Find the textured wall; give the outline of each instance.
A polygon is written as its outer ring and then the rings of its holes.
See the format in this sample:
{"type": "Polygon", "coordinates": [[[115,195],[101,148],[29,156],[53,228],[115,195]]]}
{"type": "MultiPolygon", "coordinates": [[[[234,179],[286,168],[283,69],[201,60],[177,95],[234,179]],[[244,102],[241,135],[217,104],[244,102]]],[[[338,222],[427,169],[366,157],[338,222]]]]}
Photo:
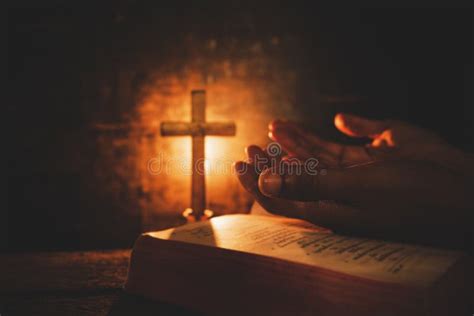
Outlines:
{"type": "Polygon", "coordinates": [[[159,123],[166,120],[178,120],[189,121],[191,107],[190,92],[194,89],[205,89],[207,93],[207,121],[234,121],[237,126],[237,135],[233,137],[207,137],[206,142],[206,156],[209,160],[207,179],[208,207],[219,214],[248,211],[252,200],[241,188],[232,172],[231,165],[233,161],[244,158],[243,148],[252,142],[264,146],[267,142],[267,124],[274,117],[298,118],[298,112],[295,105],[298,70],[287,63],[288,50],[297,56],[299,52],[293,37],[265,36],[252,40],[233,37],[220,39],[212,38],[196,38],[189,34],[167,50],[163,59],[151,56],[148,62],[142,59],[132,66],[122,68],[118,74],[120,83],[119,98],[131,103],[123,113],[122,123],[97,124],[99,153],[95,175],[103,188],[112,192],[120,192],[122,183],[127,183],[126,195],[137,199],[144,226],[148,228],[156,226],[160,216],[180,213],[189,206],[190,188],[190,137],[163,138],[159,134],[159,123]],[[162,172],[150,172],[149,163],[152,158],[159,162],[162,172]],[[186,50],[186,54],[174,53],[186,50]]]}
{"type": "Polygon", "coordinates": [[[352,141],[339,135],[332,125],[332,115],[342,110],[373,117],[403,119],[438,131],[455,144],[472,149],[472,58],[472,15],[469,10],[342,10],[324,10],[294,3],[266,2],[244,4],[240,1],[179,1],[143,5],[134,1],[99,2],[94,7],[77,5],[69,7],[46,2],[31,8],[20,6],[8,10],[8,101],[5,107],[6,126],[7,188],[7,207],[2,211],[1,232],[8,231],[6,240],[0,237],[0,249],[89,248],[130,245],[140,231],[179,224],[179,214],[189,205],[190,177],[185,175],[190,159],[190,138],[163,138],[158,135],[159,124],[164,120],[190,120],[190,90],[206,88],[208,99],[208,120],[234,120],[237,125],[237,136],[228,138],[208,137],[207,142],[208,157],[220,162],[221,174],[208,174],[208,207],[219,213],[248,210],[251,200],[229,173],[230,161],[244,157],[243,147],[251,143],[266,145],[266,123],[275,116],[295,119],[326,137],[340,141],[352,141]],[[154,158],[164,158],[171,172],[154,175],[148,172],[147,163],[154,158]],[[180,158],[185,169],[179,172],[180,158]]]}

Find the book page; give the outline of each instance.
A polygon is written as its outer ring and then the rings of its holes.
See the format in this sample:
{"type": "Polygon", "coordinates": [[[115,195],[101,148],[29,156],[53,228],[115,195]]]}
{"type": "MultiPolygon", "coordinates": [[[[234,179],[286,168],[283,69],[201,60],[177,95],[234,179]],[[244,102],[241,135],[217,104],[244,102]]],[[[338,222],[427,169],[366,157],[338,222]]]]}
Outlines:
{"type": "Polygon", "coordinates": [[[335,271],[381,281],[420,286],[428,286],[444,273],[462,254],[457,252],[398,243],[336,235],[327,230],[313,225],[304,221],[279,217],[273,217],[250,215],[228,215],[214,218],[209,221],[191,224],[159,232],[148,233],[150,236],[165,239],[169,239],[247,252],[320,267],[335,271]]]}

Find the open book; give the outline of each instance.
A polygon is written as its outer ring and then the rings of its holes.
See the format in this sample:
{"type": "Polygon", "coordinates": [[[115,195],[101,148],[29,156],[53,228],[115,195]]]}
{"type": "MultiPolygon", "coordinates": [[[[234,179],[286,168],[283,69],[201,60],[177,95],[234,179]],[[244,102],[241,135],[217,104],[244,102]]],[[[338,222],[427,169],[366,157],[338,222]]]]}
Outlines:
{"type": "Polygon", "coordinates": [[[127,282],[124,288],[127,292],[188,307],[208,314],[297,315],[441,315],[466,312],[469,291],[465,272],[469,259],[459,252],[374,240],[337,235],[301,220],[278,217],[250,215],[226,215],[203,222],[188,224],[177,228],[143,234],[136,242],[132,254],[127,282]]]}

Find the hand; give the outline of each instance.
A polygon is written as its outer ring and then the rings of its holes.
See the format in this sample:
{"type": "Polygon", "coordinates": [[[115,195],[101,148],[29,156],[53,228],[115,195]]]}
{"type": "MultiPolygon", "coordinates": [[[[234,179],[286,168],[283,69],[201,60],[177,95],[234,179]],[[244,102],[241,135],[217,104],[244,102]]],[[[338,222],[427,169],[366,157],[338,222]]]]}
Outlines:
{"type": "Polygon", "coordinates": [[[396,160],[429,161],[456,172],[474,174],[473,169],[467,161],[464,153],[458,149],[451,146],[433,132],[399,121],[384,121],[372,120],[348,114],[339,114],[335,116],[334,123],[339,130],[348,136],[369,138],[372,142],[365,146],[352,146],[326,141],[291,122],[279,121],[272,122],[269,127],[269,137],[282,145],[289,155],[303,160],[313,157],[318,158],[321,163],[331,168],[337,168],[346,167],[384,160],[396,160]]]}
{"type": "Polygon", "coordinates": [[[338,128],[348,134],[356,136],[368,136],[373,139],[372,144],[365,147],[343,145],[326,141],[304,131],[294,124],[278,121],[270,125],[271,137],[279,142],[291,155],[303,160],[316,156],[328,167],[327,175],[291,174],[290,169],[279,170],[265,169],[261,175],[253,163],[269,157],[265,151],[255,146],[247,147],[249,161],[236,163],[240,181],[264,208],[273,213],[293,217],[298,217],[346,233],[350,233],[421,242],[434,242],[438,245],[451,245],[462,241],[472,230],[469,194],[472,193],[469,184],[470,180],[459,166],[464,164],[450,156],[451,147],[430,132],[402,123],[383,123],[350,116],[338,115],[335,121],[338,128]],[[435,151],[441,155],[432,156],[427,153],[435,151]]]}

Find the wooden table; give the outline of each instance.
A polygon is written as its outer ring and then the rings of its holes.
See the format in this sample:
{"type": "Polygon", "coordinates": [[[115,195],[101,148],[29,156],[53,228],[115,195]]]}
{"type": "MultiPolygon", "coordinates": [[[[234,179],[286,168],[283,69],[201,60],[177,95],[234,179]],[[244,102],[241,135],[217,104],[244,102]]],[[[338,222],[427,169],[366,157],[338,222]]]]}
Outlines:
{"type": "Polygon", "coordinates": [[[12,254],[0,254],[0,316],[11,315],[158,315],[196,315],[196,313],[169,304],[153,302],[124,293],[122,287],[126,279],[130,250],[109,250],[111,251],[67,252],[12,254]]]}

